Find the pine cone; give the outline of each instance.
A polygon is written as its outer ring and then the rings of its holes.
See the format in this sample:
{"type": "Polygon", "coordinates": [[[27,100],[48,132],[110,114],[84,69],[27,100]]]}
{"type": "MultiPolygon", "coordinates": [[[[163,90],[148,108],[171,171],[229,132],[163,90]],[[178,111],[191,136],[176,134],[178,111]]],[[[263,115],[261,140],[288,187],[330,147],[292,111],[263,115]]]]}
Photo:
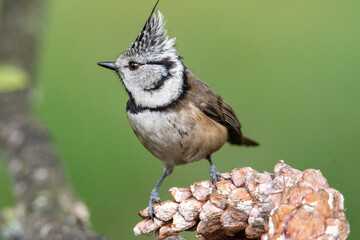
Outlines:
{"type": "Polygon", "coordinates": [[[340,192],[328,186],[327,182],[319,170],[309,169],[302,172],[291,167],[281,161],[274,167],[274,174],[266,173],[260,173],[248,167],[234,169],[231,173],[223,173],[215,186],[209,181],[196,182],[188,188],[178,188],[174,187],[169,190],[176,201],[167,201],[154,205],[155,220],[149,219],[147,207],[138,214],[145,220],[138,223],[134,229],[135,235],[150,235],[155,231],[157,240],[162,240],[172,236],[177,236],[182,231],[197,231],[197,236],[202,240],[238,239],[285,240],[289,239],[296,240],[306,239],[325,240],[346,239],[349,233],[349,226],[344,213],[344,199],[340,192]]]}

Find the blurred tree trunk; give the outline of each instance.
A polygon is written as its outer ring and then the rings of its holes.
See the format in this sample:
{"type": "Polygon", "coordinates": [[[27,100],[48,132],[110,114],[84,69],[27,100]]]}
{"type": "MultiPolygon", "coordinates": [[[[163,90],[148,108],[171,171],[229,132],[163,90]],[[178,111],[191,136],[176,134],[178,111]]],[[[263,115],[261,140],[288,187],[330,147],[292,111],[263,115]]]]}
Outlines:
{"type": "Polygon", "coordinates": [[[6,211],[1,215],[0,222],[1,233],[0,238],[19,239],[106,239],[94,233],[90,230],[89,214],[86,205],[77,199],[67,182],[59,160],[54,151],[48,134],[45,128],[31,116],[29,96],[31,88],[34,84],[38,51],[42,36],[47,0],[1,0],[0,31],[0,148],[4,155],[4,159],[13,181],[16,204],[12,209],[6,211]]]}

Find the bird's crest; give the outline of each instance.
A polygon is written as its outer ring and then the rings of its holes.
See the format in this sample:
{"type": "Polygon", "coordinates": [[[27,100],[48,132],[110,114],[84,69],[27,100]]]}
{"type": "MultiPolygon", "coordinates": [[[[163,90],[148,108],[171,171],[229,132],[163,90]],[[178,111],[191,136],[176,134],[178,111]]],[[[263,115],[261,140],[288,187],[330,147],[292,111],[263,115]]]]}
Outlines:
{"type": "Polygon", "coordinates": [[[139,53],[158,53],[167,52],[172,50],[175,43],[175,38],[169,39],[167,32],[164,28],[165,22],[164,24],[164,19],[163,15],[159,10],[157,14],[154,14],[154,11],[159,1],[158,0],[153,9],[142,30],[135,40],[130,46],[125,53],[127,55],[133,55],[139,53]]]}

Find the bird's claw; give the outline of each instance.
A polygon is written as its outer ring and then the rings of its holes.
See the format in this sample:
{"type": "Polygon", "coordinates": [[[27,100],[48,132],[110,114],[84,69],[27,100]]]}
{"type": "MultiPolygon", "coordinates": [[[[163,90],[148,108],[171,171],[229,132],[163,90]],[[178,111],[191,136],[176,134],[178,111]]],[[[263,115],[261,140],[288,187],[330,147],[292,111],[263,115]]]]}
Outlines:
{"type": "Polygon", "coordinates": [[[160,198],[158,192],[156,191],[152,191],[150,195],[148,210],[149,216],[153,221],[154,216],[153,205],[154,202],[158,203],[160,202],[160,198]]]}
{"type": "Polygon", "coordinates": [[[211,182],[216,186],[217,181],[217,177],[222,177],[221,173],[220,173],[214,165],[213,164],[210,168],[210,172],[209,170],[211,182]]]}

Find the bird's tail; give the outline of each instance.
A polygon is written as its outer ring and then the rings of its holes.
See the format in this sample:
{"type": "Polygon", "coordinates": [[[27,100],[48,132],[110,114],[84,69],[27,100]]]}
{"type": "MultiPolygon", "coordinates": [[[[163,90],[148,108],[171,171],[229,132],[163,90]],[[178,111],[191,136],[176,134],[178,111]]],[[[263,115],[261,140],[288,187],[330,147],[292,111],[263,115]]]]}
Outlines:
{"type": "Polygon", "coordinates": [[[245,146],[259,146],[259,144],[255,141],[249,138],[242,136],[241,132],[237,131],[236,131],[233,129],[228,129],[229,137],[228,141],[229,141],[230,144],[245,146]]]}
{"type": "Polygon", "coordinates": [[[240,145],[247,146],[251,146],[256,147],[254,146],[259,146],[259,143],[251,139],[246,137],[242,137],[241,140],[241,141],[240,145]]]}

